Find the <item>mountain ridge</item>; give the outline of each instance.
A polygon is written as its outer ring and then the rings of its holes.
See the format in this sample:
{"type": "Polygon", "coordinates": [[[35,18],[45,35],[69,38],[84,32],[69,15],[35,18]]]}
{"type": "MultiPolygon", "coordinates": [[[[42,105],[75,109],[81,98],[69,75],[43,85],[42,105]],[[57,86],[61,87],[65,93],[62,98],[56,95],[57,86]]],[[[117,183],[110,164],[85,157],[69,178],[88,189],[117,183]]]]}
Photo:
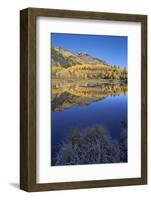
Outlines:
{"type": "Polygon", "coordinates": [[[58,67],[56,66],[67,68],[73,66],[77,64],[93,64],[91,65],[100,64],[104,64],[108,66],[109,66],[105,61],[98,58],[94,57],[89,54],[85,52],[80,52],[74,53],[61,47],[57,46],[53,46],[52,48],[51,46],[51,52],[52,66],[58,67]]]}

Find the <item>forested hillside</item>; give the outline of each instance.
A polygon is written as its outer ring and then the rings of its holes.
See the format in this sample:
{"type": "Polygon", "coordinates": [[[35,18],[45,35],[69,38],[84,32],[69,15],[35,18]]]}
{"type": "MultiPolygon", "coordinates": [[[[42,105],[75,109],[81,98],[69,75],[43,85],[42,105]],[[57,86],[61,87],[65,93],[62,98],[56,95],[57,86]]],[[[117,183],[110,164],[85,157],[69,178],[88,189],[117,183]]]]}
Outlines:
{"type": "Polygon", "coordinates": [[[51,72],[53,77],[60,78],[88,78],[95,79],[93,78],[108,79],[113,79],[122,81],[127,82],[127,69],[123,68],[119,66],[111,65],[107,64],[107,62],[98,58],[96,58],[90,55],[85,52],[73,53],[60,47],[52,47],[51,50],[51,72]]]}

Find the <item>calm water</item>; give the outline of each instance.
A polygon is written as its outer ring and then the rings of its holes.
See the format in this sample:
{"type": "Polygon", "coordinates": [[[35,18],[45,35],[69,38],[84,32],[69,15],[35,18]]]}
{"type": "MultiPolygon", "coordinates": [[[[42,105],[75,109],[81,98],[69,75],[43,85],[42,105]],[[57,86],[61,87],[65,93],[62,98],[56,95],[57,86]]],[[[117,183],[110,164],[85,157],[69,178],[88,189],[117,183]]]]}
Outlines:
{"type": "Polygon", "coordinates": [[[82,83],[77,85],[71,84],[63,84],[54,84],[52,88],[52,98],[51,127],[51,165],[55,165],[56,160],[56,156],[62,143],[67,139],[71,130],[76,127],[83,129],[89,126],[93,126],[95,124],[101,125],[106,128],[108,132],[113,139],[119,139],[122,131],[122,121],[127,121],[127,86],[124,84],[96,84],[98,85],[90,84],[84,84],[82,83]]]}

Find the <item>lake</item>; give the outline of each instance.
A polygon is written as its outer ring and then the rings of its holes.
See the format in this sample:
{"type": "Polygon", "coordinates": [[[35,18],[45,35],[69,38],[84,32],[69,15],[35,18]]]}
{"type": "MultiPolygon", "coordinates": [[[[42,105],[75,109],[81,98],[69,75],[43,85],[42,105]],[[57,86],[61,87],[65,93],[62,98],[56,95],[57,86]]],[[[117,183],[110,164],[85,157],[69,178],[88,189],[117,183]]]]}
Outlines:
{"type": "MultiPolygon", "coordinates": [[[[73,129],[80,129],[80,135],[85,134],[83,130],[84,130],[88,127],[93,127],[96,125],[104,128],[108,135],[111,141],[120,141],[121,134],[126,127],[127,130],[127,84],[118,82],[114,83],[110,82],[99,82],[96,80],[77,81],[65,80],[61,81],[57,80],[52,81],[51,98],[51,166],[57,165],[57,158],[63,148],[69,141],[70,134],[73,129]]],[[[69,164],[90,164],[96,162],[84,161],[83,163],[80,161],[76,163],[72,162],[69,164]]],[[[107,162],[123,162],[119,159],[113,159],[107,162]]],[[[66,165],[66,163],[58,161],[59,165],[66,165]]],[[[82,145],[79,141],[78,145],[82,145]]],[[[77,142],[75,147],[77,148],[77,142]]],[[[106,163],[103,160],[102,163],[106,163]]],[[[118,148],[121,149],[121,146],[118,148]]]]}

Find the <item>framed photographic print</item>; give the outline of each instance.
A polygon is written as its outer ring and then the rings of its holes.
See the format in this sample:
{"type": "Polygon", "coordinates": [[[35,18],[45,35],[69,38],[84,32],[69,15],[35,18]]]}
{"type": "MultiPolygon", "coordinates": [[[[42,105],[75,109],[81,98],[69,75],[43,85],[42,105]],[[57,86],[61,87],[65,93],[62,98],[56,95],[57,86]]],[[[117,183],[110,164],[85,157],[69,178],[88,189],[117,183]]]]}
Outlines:
{"type": "Polygon", "coordinates": [[[28,8],[20,11],[20,101],[20,188],[26,191],[39,191],[69,189],[88,188],[114,186],[138,185],[147,183],[147,15],[109,13],[81,11],[28,8]]]}

